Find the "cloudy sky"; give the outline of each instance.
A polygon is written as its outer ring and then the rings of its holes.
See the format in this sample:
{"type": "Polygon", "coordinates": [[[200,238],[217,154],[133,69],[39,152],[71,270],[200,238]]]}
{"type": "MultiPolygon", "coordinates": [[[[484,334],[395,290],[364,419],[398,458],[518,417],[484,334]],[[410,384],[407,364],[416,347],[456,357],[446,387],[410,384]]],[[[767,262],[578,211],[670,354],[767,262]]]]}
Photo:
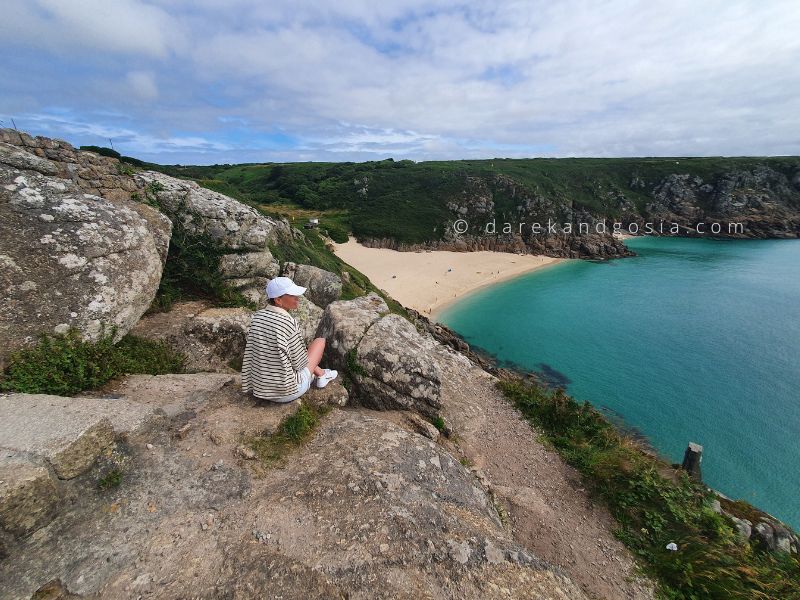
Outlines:
{"type": "Polygon", "coordinates": [[[163,163],[214,163],[270,161],[479,158],[541,156],[800,155],[800,0],[545,1],[353,0],[271,2],[267,0],[4,0],[0,28],[0,122],[35,134],[53,136],[79,144],[112,145],[125,154],[163,163]]]}

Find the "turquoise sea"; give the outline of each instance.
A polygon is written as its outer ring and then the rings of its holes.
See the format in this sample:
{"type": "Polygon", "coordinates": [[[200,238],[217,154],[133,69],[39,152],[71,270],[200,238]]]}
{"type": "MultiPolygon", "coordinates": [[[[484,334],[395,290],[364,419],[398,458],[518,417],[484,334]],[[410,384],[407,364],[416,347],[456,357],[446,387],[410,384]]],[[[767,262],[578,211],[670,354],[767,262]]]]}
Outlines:
{"type": "Polygon", "coordinates": [[[640,256],[603,262],[568,261],[477,291],[444,311],[438,318],[476,346],[496,356],[500,361],[540,372],[580,400],[588,400],[646,436],[652,445],[672,462],[681,462],[688,441],[704,445],[702,466],[705,483],[733,498],[742,498],[800,529],[800,240],[755,240],[733,241],[669,238],[634,238],[626,243],[640,256]]]}

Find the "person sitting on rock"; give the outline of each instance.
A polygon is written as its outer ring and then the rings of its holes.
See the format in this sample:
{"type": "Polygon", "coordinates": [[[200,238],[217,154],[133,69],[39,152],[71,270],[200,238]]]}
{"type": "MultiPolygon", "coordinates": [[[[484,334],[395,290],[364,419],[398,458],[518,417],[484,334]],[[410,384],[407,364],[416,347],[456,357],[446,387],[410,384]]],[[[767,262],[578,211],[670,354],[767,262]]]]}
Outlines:
{"type": "Polygon", "coordinates": [[[317,388],[323,388],[339,374],[336,370],[324,369],[318,366],[323,354],[326,340],[316,337],[306,350],[298,322],[288,311],[297,309],[300,297],[308,288],[297,286],[289,277],[278,277],[271,280],[265,288],[269,303],[267,307],[254,313],[248,332],[242,368],[242,389],[244,393],[251,394],[259,399],[282,403],[291,402],[304,394],[312,385],[312,374],[317,388]]]}

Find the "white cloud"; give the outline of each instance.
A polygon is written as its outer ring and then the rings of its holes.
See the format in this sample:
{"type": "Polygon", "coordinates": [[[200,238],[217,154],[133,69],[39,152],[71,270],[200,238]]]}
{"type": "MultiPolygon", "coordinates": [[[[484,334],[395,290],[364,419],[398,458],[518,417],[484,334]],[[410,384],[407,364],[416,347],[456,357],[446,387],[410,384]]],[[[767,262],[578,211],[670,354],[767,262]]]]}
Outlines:
{"type": "Polygon", "coordinates": [[[155,100],[158,96],[158,88],[156,84],[155,79],[152,73],[140,71],[133,71],[128,73],[126,79],[133,93],[140,98],[144,100],[155,100]]]}
{"type": "Polygon", "coordinates": [[[396,157],[435,158],[545,152],[558,155],[746,154],[800,153],[800,69],[800,4],[793,0],[639,2],[612,0],[606,3],[517,1],[499,2],[410,1],[374,3],[358,0],[322,4],[305,0],[285,4],[243,0],[227,2],[177,0],[145,3],[129,0],[107,2],[39,0],[35,3],[11,1],[0,32],[23,57],[0,70],[0,78],[14,83],[0,103],[0,112],[9,114],[20,106],[45,115],[52,104],[40,76],[22,71],[30,59],[52,69],[62,90],[60,102],[87,123],[90,117],[120,127],[110,113],[121,112],[140,132],[138,140],[153,140],[153,149],[167,147],[155,140],[199,137],[251,157],[262,148],[261,160],[279,156],[351,157],[393,153],[396,157]],[[282,146],[268,142],[278,131],[286,135],[282,146]]]}
{"type": "Polygon", "coordinates": [[[168,14],[165,10],[137,0],[71,0],[67,2],[59,0],[7,0],[3,6],[4,17],[0,24],[0,30],[6,43],[16,42],[35,48],[45,48],[51,50],[79,50],[98,51],[159,57],[164,57],[171,47],[183,42],[183,34],[179,21],[168,14]]]}

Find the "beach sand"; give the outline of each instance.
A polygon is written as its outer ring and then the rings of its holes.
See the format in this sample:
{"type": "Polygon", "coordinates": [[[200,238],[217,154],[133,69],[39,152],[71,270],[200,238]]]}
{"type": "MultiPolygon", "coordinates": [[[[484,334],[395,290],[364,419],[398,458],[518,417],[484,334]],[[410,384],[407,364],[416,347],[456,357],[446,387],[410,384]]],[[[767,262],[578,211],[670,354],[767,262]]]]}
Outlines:
{"type": "Polygon", "coordinates": [[[463,252],[443,251],[401,252],[389,249],[365,247],[352,238],[345,244],[333,244],[336,255],[369,277],[373,284],[407,307],[412,308],[434,320],[446,306],[480,288],[512,278],[564,259],[535,255],[522,255],[492,251],[463,252]]]}

